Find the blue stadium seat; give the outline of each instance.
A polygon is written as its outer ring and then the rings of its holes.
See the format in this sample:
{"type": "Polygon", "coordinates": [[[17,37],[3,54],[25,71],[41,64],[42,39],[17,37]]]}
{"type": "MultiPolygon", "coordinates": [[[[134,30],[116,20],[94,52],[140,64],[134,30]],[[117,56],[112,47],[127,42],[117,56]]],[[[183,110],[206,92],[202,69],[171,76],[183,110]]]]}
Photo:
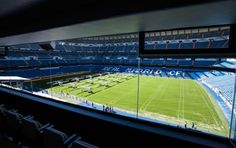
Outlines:
{"type": "Polygon", "coordinates": [[[209,42],[196,42],[195,47],[196,48],[208,48],[208,46],[209,42]]]}

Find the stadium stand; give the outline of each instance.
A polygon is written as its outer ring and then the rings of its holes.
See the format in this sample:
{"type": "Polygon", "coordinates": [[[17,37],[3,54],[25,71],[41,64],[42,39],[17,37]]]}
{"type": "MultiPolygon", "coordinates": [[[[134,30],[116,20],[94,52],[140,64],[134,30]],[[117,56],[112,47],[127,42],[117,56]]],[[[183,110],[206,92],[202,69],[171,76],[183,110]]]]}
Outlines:
{"type": "MultiPolygon", "coordinates": [[[[2,68],[6,68],[6,64],[9,67],[24,67],[45,66],[49,66],[77,64],[114,64],[133,65],[138,63],[138,53],[137,38],[135,34],[125,36],[122,40],[118,39],[97,40],[94,38],[85,38],[80,40],[80,43],[74,43],[70,41],[57,41],[54,51],[45,51],[39,47],[39,45],[35,43],[32,44],[11,46],[8,54],[6,58],[0,60],[1,65],[0,66],[2,68]],[[106,58],[104,59],[104,55],[106,58]]],[[[202,48],[223,48],[227,46],[229,33],[227,28],[224,30],[206,32],[194,34],[179,35],[171,36],[159,36],[147,37],[147,41],[146,47],[149,49],[164,49],[168,48],[173,50],[179,48],[183,49],[202,48]]],[[[166,66],[210,66],[216,64],[220,64],[224,67],[226,63],[219,63],[218,59],[204,60],[199,59],[183,60],[179,59],[165,60],[159,59],[153,60],[149,59],[145,59],[141,61],[141,65],[166,66]]]]}
{"type": "Polygon", "coordinates": [[[203,79],[203,81],[210,85],[214,90],[217,94],[221,95],[226,98],[229,102],[231,104],[233,103],[234,95],[234,91],[235,75],[233,74],[227,74],[229,75],[218,76],[207,78],[208,79],[203,79]]]}

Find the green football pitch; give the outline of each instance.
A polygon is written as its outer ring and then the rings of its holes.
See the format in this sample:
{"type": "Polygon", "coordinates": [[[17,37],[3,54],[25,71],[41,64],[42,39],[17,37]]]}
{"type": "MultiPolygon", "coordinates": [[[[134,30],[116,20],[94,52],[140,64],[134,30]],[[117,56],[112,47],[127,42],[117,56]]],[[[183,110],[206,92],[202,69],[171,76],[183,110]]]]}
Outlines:
{"type": "Polygon", "coordinates": [[[138,77],[124,74],[111,74],[77,81],[58,85],[50,88],[49,90],[85,98],[96,103],[106,105],[106,104],[111,105],[115,108],[132,113],[136,113],[137,107],[139,110],[139,115],[159,120],[177,124],[183,126],[185,122],[189,123],[191,125],[193,121],[198,129],[222,135],[226,135],[228,131],[229,126],[223,113],[211,95],[195,80],[175,78],[168,78],[148,76],[139,76],[139,88],[138,87],[138,77]],[[139,93],[136,92],[139,89],[139,93]],[[140,104],[137,106],[137,102],[140,104]]]}

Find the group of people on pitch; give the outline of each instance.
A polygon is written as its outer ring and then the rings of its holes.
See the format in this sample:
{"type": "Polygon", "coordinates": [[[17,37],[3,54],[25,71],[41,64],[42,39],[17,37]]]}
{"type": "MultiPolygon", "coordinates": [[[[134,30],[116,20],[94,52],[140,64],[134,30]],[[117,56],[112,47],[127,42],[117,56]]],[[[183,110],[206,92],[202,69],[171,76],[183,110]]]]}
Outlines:
{"type": "MultiPolygon", "coordinates": [[[[197,128],[194,122],[192,122],[192,126],[189,126],[193,129],[196,129],[197,128]]],[[[184,127],[187,128],[188,128],[188,123],[185,121],[184,127]]]]}
{"type": "Polygon", "coordinates": [[[114,113],[113,106],[109,105],[103,105],[103,111],[108,112],[114,113]]]}

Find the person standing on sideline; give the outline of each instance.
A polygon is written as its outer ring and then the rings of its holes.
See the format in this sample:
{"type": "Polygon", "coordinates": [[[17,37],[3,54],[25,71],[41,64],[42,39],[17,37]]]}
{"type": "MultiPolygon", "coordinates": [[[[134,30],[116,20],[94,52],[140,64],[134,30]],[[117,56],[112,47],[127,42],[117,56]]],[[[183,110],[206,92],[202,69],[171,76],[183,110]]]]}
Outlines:
{"type": "Polygon", "coordinates": [[[194,130],[195,125],[193,121],[192,123],[192,127],[194,130]]]}
{"type": "Polygon", "coordinates": [[[186,129],[187,127],[187,122],[185,120],[185,125],[184,125],[186,129]]]}

